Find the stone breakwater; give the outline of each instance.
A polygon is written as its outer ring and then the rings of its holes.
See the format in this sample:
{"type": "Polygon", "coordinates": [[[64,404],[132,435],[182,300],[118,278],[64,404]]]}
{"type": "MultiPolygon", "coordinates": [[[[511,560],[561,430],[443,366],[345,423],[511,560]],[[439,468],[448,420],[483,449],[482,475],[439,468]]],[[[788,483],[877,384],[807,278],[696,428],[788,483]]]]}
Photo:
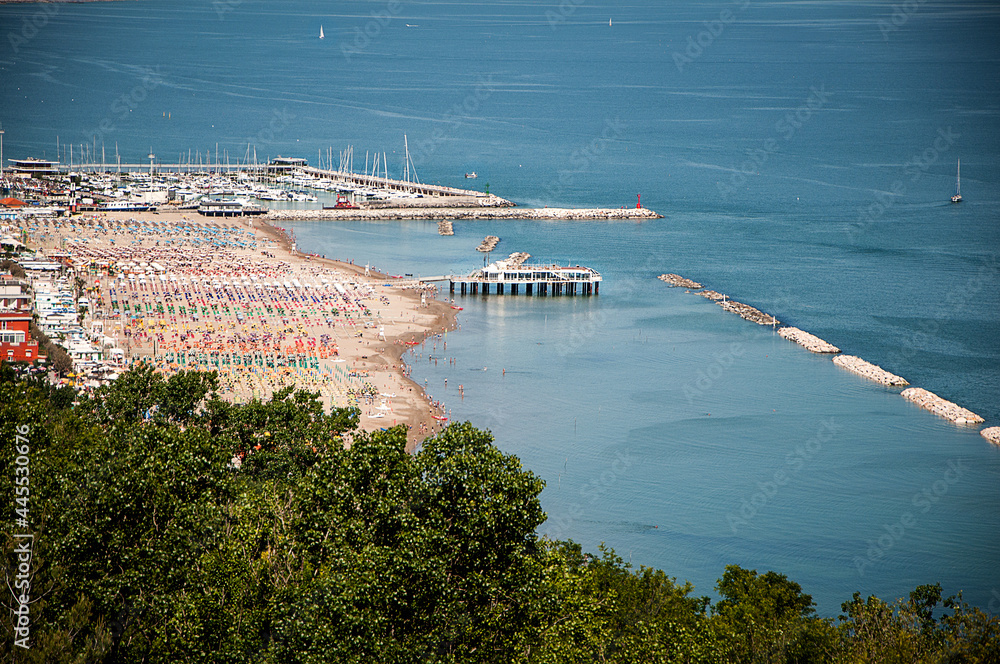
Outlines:
{"type": "Polygon", "coordinates": [[[676,274],[669,273],[661,275],[657,278],[673,287],[680,287],[697,290],[703,288],[702,284],[699,283],[676,274]]]}
{"type": "Polygon", "coordinates": [[[477,251],[485,253],[490,252],[496,247],[500,240],[499,236],[490,235],[485,237],[485,238],[477,248],[477,251]]]}
{"type": "MultiPolygon", "coordinates": [[[[983,418],[922,388],[910,388],[902,391],[902,396],[928,410],[959,424],[976,424],[984,422],[983,418]]],[[[886,386],[909,386],[908,381],[858,357],[849,355],[836,355],[832,358],[834,363],[862,377],[886,386]]],[[[724,294],[708,289],[700,290],[697,294],[714,302],[724,309],[760,325],[777,325],[778,321],[774,317],[748,305],[728,299],[724,294]]],[[[781,327],[777,333],[785,339],[795,342],[814,353],[839,354],[841,349],[797,327],[781,327]]],[[[702,284],[673,273],[665,273],[656,277],[672,287],[682,287],[692,290],[702,289],[702,284]]],[[[1000,445],[1000,426],[982,430],[982,435],[992,443],[1000,445]]]]}
{"type": "Polygon", "coordinates": [[[830,353],[835,354],[840,352],[839,348],[807,332],[795,327],[784,327],[778,330],[779,336],[799,344],[808,350],[815,353],[830,353]]]}
{"type": "Polygon", "coordinates": [[[910,383],[904,379],[858,357],[847,355],[840,355],[833,358],[834,363],[858,375],[886,386],[905,386],[910,383]]]}
{"type": "Polygon", "coordinates": [[[443,236],[450,236],[454,235],[453,223],[447,220],[443,220],[438,222],[438,233],[443,236]]]}
{"type": "Polygon", "coordinates": [[[426,208],[341,209],[303,210],[271,210],[263,217],[268,222],[372,220],[376,221],[441,219],[446,220],[604,220],[633,219],[659,219],[663,216],[645,208],[603,209],[540,208],[426,208]]]}
{"type": "Polygon", "coordinates": [[[716,301],[717,304],[727,311],[738,314],[746,320],[762,325],[778,325],[780,322],[771,315],[763,312],[751,306],[732,300],[724,299],[721,301],[716,301]]]}
{"type": "Polygon", "coordinates": [[[925,389],[915,387],[904,390],[901,394],[905,398],[915,403],[921,407],[949,420],[957,424],[978,424],[985,421],[982,417],[952,402],[948,401],[925,389]]]}

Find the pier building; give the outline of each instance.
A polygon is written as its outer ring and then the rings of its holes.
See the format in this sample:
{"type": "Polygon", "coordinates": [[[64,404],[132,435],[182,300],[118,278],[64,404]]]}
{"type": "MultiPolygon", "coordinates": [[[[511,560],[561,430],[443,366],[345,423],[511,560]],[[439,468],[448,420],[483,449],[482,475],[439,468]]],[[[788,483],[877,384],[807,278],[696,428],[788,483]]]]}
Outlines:
{"type": "Polygon", "coordinates": [[[502,295],[508,292],[512,295],[517,295],[522,292],[527,295],[598,295],[602,275],[592,268],[580,266],[536,265],[526,265],[516,259],[506,259],[492,263],[465,276],[450,275],[439,280],[449,280],[449,292],[454,293],[457,287],[461,294],[473,293],[487,295],[491,293],[502,295]]]}

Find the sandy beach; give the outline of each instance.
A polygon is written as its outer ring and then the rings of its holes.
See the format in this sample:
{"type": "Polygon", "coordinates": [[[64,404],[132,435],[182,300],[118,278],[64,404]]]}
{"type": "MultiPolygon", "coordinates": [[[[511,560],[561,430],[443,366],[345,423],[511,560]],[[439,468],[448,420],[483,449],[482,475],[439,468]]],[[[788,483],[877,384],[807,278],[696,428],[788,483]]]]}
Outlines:
{"type": "Polygon", "coordinates": [[[150,362],[166,375],[185,369],[218,370],[223,398],[243,402],[254,398],[267,399],[275,391],[290,385],[318,393],[326,407],[358,406],[361,429],[372,430],[402,424],[409,425],[408,444],[410,449],[443,426],[445,414],[407,375],[403,354],[456,326],[456,310],[435,298],[427,285],[391,278],[360,266],[293,252],[290,240],[281,229],[253,218],[209,219],[194,213],[92,213],[69,218],[28,221],[28,244],[50,254],[63,252],[85,279],[91,305],[84,324],[87,330],[97,326],[125,350],[128,362],[150,362]]]}

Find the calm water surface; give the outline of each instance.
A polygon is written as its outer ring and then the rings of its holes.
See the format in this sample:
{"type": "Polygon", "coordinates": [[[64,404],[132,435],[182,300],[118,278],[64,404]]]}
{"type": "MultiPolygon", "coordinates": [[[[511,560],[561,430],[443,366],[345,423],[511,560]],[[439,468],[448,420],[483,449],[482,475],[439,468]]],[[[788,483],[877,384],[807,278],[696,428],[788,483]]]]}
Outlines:
{"type": "Polygon", "coordinates": [[[405,133],[422,181],[485,188],[524,205],[634,206],[637,195],[666,218],[642,223],[465,222],[443,239],[432,222],[377,224],[297,223],[301,247],[402,273],[462,273],[482,264],[475,247],[487,233],[503,238],[497,252],[529,251],[537,260],[590,265],[606,277],[599,298],[459,297],[461,328],[413,355],[414,375],[459,418],[493,430],[499,444],[546,480],[544,532],[595,547],[603,540],[635,563],[660,567],[709,594],[727,562],[786,573],[814,595],[823,614],[834,614],[855,589],[890,599],[933,581],[985,608],[1000,589],[1000,454],[972,429],[956,427],[760,328],[654,279],[661,272],[678,272],[768,312],[1000,423],[1000,261],[997,8],[993,2],[922,3],[894,30],[890,2],[586,2],[574,7],[515,2],[325,3],[309,0],[287,7],[257,0],[0,6],[0,89],[5,158],[32,156],[79,160],[81,151],[143,162],[151,148],[162,162],[206,152],[235,163],[253,143],[259,160],[281,154],[316,159],[354,144],[358,170],[365,152],[386,152],[391,176],[400,176],[405,133]],[[962,158],[964,204],[951,205],[957,158],[962,158]]]}

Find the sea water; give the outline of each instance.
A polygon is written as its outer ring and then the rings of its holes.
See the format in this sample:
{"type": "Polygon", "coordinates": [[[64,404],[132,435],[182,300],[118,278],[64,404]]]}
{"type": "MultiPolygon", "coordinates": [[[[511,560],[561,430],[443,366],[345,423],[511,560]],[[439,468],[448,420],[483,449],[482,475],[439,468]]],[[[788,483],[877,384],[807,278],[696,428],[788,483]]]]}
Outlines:
{"type": "Polygon", "coordinates": [[[476,3],[302,2],[291,8],[253,0],[0,6],[0,87],[5,157],[75,158],[121,153],[125,162],[174,161],[196,155],[225,163],[284,155],[316,160],[354,144],[354,169],[363,170],[363,153],[385,152],[390,176],[403,175],[404,133],[420,180],[489,190],[526,206],[634,206],[638,196],[665,219],[639,222],[456,222],[456,236],[438,237],[435,222],[294,224],[302,249],[376,265],[392,274],[461,274],[483,264],[474,246],[488,233],[503,238],[493,257],[526,250],[538,261],[591,266],[605,277],[598,297],[455,296],[461,327],[413,353],[414,377],[458,419],[492,429],[500,446],[545,480],[543,534],[578,540],[591,551],[603,540],[635,564],[662,568],[708,595],[728,563],[789,574],[832,616],[855,590],[893,599],[921,583],[939,583],[984,608],[999,605],[1000,453],[971,428],[953,425],[773,334],[654,278],[675,271],[796,325],[984,416],[990,425],[1000,422],[1000,270],[997,28],[1000,9],[988,1],[962,4],[687,2],[476,3]],[[963,160],[963,204],[950,204],[958,157],[963,160]]]}

